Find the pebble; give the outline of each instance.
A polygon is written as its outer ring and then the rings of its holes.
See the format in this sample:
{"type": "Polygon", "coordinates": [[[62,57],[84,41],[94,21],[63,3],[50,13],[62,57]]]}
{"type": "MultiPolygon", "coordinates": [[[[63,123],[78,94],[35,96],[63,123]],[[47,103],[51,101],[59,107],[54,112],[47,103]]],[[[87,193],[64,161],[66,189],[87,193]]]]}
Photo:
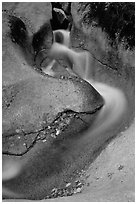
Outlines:
{"type": "Polygon", "coordinates": [[[81,186],[82,184],[80,181],[77,185],[77,186],[81,186]]]}
{"type": "Polygon", "coordinates": [[[123,165],[119,165],[118,170],[120,171],[125,167],[123,165]]]}
{"type": "Polygon", "coordinates": [[[60,76],[61,79],[65,79],[65,76],[60,76]]]}
{"type": "Polygon", "coordinates": [[[20,133],[20,129],[16,129],[16,133],[20,133]]]}
{"type": "Polygon", "coordinates": [[[52,193],[56,193],[58,189],[57,188],[53,188],[51,191],[52,193]]]}
{"type": "Polygon", "coordinates": [[[47,141],[45,138],[43,141],[43,143],[47,141]]]}
{"type": "Polygon", "coordinates": [[[26,146],[26,143],[23,143],[23,146],[26,146]]]}
{"type": "Polygon", "coordinates": [[[66,187],[68,187],[72,184],[70,183],[68,183],[67,182],[66,187]]]}
{"type": "Polygon", "coordinates": [[[57,130],[56,128],[56,135],[59,135],[60,131],[61,130],[57,130]]]}
{"type": "Polygon", "coordinates": [[[82,188],[77,188],[74,192],[74,194],[79,193],[82,191],[82,188]]]}

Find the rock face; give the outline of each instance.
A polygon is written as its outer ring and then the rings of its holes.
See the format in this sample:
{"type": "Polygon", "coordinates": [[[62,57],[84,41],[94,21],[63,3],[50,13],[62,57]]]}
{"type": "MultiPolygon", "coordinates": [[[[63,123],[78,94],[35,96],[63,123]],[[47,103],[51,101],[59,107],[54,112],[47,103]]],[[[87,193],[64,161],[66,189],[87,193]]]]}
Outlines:
{"type": "MultiPolygon", "coordinates": [[[[118,74],[123,75],[127,75],[127,73],[131,71],[134,75],[134,68],[135,64],[134,57],[134,35],[135,31],[134,26],[134,7],[135,9],[134,3],[103,3],[79,3],[75,2],[77,3],[72,3],[71,7],[71,11],[74,23],[71,32],[71,40],[73,48],[80,48],[89,50],[93,57],[93,61],[95,59],[105,67],[113,70],[118,72],[118,74]],[[102,20],[102,15],[105,20],[102,20]],[[130,13],[129,11],[128,7],[130,9],[130,13]],[[131,29],[128,28],[131,27],[131,29]]],[[[98,72],[99,70],[95,71],[98,72]]]]}
{"type": "MultiPolygon", "coordinates": [[[[66,170],[72,163],[76,162],[77,158],[66,160],[64,154],[69,150],[71,142],[76,139],[77,134],[86,129],[94,118],[99,109],[103,106],[104,102],[100,94],[89,84],[80,78],[69,73],[59,78],[49,76],[35,70],[37,63],[35,63],[35,57],[45,44],[48,51],[52,42],[52,31],[47,29],[46,22],[44,19],[44,14],[40,14],[36,22],[33,16],[37,10],[37,4],[25,3],[4,4],[5,7],[9,6],[11,11],[12,9],[22,16],[22,19],[15,15],[4,13],[3,18],[3,97],[2,101],[3,109],[3,164],[4,174],[3,188],[8,190],[3,189],[4,197],[16,198],[18,197],[34,199],[44,198],[55,185],[60,185],[64,182],[62,173],[64,169],[68,175],[66,170]],[[30,34],[28,28],[23,20],[24,17],[28,19],[34,27],[35,33],[30,34]],[[32,13],[27,9],[28,8],[32,9],[32,13]],[[6,193],[9,189],[12,193],[6,193]],[[40,31],[36,25],[39,25],[40,31]]],[[[40,4],[41,11],[43,11],[42,5],[46,6],[47,11],[47,4],[40,4]]]]}
{"type": "MultiPolygon", "coordinates": [[[[135,26],[134,22],[135,18],[135,13],[134,11],[135,7],[135,3],[101,3],[80,3],[76,2],[71,4],[71,11],[73,19],[73,24],[72,29],[70,34],[71,42],[71,46],[75,49],[85,49],[89,51],[91,55],[91,60],[92,74],[95,80],[104,82],[113,86],[118,87],[125,92],[128,98],[133,98],[133,107],[134,107],[135,75],[135,57],[134,42],[135,26]],[[103,17],[107,20],[105,21],[102,20],[102,13],[104,14],[103,17]],[[131,30],[128,31],[129,26],[131,26],[131,30]],[[127,91],[128,89],[133,91],[129,92],[127,91]],[[114,76],[115,80],[113,79],[112,75],[114,76]],[[123,87],[124,81],[125,85],[123,87]],[[108,25],[112,24],[112,26],[108,25]]],[[[134,116],[134,108],[131,110],[134,116]]]]}
{"type": "Polygon", "coordinates": [[[38,31],[44,24],[50,20],[52,16],[51,11],[51,5],[50,3],[40,2],[41,3],[37,2],[35,4],[30,2],[16,2],[18,3],[13,2],[9,3],[11,2],[5,3],[7,2],[3,2],[2,7],[3,10],[6,11],[7,11],[11,14],[24,19],[32,31],[34,33],[38,31]]]}

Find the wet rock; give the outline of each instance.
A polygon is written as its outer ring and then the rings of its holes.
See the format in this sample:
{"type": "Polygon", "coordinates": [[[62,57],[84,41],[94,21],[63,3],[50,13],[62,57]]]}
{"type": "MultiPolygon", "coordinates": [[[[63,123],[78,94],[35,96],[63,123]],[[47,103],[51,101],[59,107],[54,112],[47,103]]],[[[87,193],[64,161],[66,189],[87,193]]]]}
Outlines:
{"type": "MultiPolygon", "coordinates": [[[[68,170],[69,167],[72,161],[71,157],[66,160],[64,156],[66,151],[70,151],[71,147],[70,142],[78,139],[76,135],[88,128],[89,124],[87,123],[93,120],[96,112],[103,106],[104,102],[100,95],[90,84],[78,77],[72,74],[66,72],[62,73],[65,77],[51,77],[41,72],[35,71],[33,64],[33,59],[34,55],[31,51],[30,47],[36,47],[31,41],[27,32],[27,27],[24,21],[16,16],[11,23],[10,14],[4,13],[3,54],[3,99],[2,103],[3,107],[3,155],[4,167],[11,158],[19,164],[13,168],[11,161],[9,169],[13,169],[16,171],[11,175],[15,175],[9,180],[3,181],[3,186],[17,194],[12,197],[18,197],[34,199],[44,198],[57,183],[59,187],[64,178],[62,172],[68,170]],[[16,37],[16,32],[12,32],[12,39],[11,36],[11,28],[15,31],[17,27],[19,32],[16,37]],[[10,26],[14,23],[14,27],[10,26]]],[[[9,170],[4,168],[5,175],[9,170]]],[[[41,41],[40,47],[41,45],[42,47],[45,41],[41,41]]],[[[45,40],[49,37],[47,35],[45,40]]],[[[58,71],[60,69],[58,65],[58,71]]],[[[74,161],[77,157],[76,155],[74,161]]]]}

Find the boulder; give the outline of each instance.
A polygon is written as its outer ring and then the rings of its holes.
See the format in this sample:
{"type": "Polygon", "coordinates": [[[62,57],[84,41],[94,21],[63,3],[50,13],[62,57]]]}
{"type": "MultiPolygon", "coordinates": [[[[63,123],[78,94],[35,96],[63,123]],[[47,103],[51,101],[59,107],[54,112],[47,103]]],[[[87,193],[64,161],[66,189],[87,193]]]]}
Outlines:
{"type": "MultiPolygon", "coordinates": [[[[71,144],[76,142],[80,137],[80,133],[89,127],[104,103],[103,99],[99,93],[88,83],[74,74],[64,72],[63,75],[56,77],[56,73],[53,77],[38,71],[34,61],[35,56],[34,47],[34,43],[29,36],[28,28],[23,20],[18,17],[4,13],[3,20],[3,68],[2,72],[3,76],[3,88],[2,109],[3,119],[2,123],[3,127],[3,134],[2,138],[3,146],[3,194],[4,198],[18,198],[41,199],[45,197],[55,185],[60,187],[68,176],[68,172],[72,174],[75,170],[77,166],[77,161],[78,153],[73,156],[69,156],[71,149],[71,144]],[[73,169],[69,168],[75,164],[73,169]]],[[[33,10],[31,17],[31,12],[22,9],[20,12],[35,26],[33,15],[33,10]]],[[[45,43],[49,35],[45,31],[40,32],[45,39],[41,41],[41,47],[45,43]]],[[[29,8],[29,4],[24,4],[25,9],[29,8]]],[[[64,69],[58,65],[58,71],[64,69]]],[[[34,41],[36,35],[32,36],[34,41]]]]}

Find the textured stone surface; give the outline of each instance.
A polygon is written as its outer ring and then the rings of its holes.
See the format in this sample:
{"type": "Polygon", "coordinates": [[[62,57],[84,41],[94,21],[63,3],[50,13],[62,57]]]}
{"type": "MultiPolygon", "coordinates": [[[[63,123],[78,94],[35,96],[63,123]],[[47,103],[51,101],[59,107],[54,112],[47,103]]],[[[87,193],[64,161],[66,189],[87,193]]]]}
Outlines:
{"type": "MultiPolygon", "coordinates": [[[[53,190],[53,186],[58,188],[62,188],[69,182],[67,175],[71,172],[77,173],[75,171],[78,167],[81,168],[81,163],[76,161],[79,160],[77,159],[86,161],[89,155],[87,155],[87,148],[90,148],[92,154],[92,147],[96,149],[93,144],[96,140],[88,144],[85,148],[81,145],[73,134],[67,139],[60,142],[62,138],[70,134],[70,131],[78,131],[75,126],[83,128],[83,123],[80,118],[75,119],[73,114],[69,113],[66,118],[64,115],[59,118],[65,118],[66,125],[71,120],[71,128],[66,129],[65,135],[63,133],[61,137],[58,134],[60,130],[58,126],[54,125],[55,129],[48,129],[54,132],[54,134],[48,134],[46,139],[45,134],[41,129],[40,139],[34,148],[30,148],[31,150],[21,157],[14,157],[3,155],[5,171],[7,162],[9,164],[8,171],[10,166],[9,158],[16,168],[16,161],[23,170],[20,178],[14,179],[4,183],[4,187],[12,186],[12,190],[18,190],[18,193],[23,192],[27,194],[26,198],[34,198],[39,199],[53,190]],[[46,182],[41,182],[41,177],[46,174],[46,182]],[[45,142],[49,135],[53,135],[51,136],[48,143],[45,142]],[[54,144],[53,142],[57,134],[59,137],[54,144]],[[34,180],[36,176],[38,180],[34,180]]],[[[75,195],[67,197],[55,199],[43,200],[49,202],[55,202],[70,201],[77,202],[81,201],[94,202],[111,201],[113,202],[134,201],[134,193],[135,189],[134,182],[134,125],[131,125],[127,130],[123,130],[123,132],[107,146],[106,143],[105,149],[91,165],[86,173],[85,178],[82,178],[86,183],[81,192],[75,195]]],[[[74,23],[71,33],[72,46],[78,49],[87,48],[93,55],[92,65],[95,69],[95,80],[120,88],[125,94],[129,104],[124,126],[129,126],[130,122],[134,117],[134,51],[124,50],[121,46],[117,51],[108,46],[108,40],[105,34],[98,28],[94,27],[91,34],[91,28],[89,27],[82,31],[83,27],[79,25],[79,17],[76,13],[78,7],[78,3],[72,3],[72,12],[74,23]]],[[[21,133],[19,129],[16,129],[16,135],[8,140],[6,138],[3,140],[6,145],[2,145],[5,149],[11,145],[11,150],[18,153],[25,150],[36,140],[37,131],[24,136],[22,131],[21,133]],[[11,144],[16,143],[16,148],[11,144]],[[20,135],[24,140],[20,141],[20,135]]],[[[20,68],[18,72],[18,79],[21,73],[23,80],[28,80],[25,71],[33,78],[38,77],[38,74],[33,71],[28,70],[29,66],[24,66],[24,72],[20,68]]],[[[12,77],[12,73],[8,71],[4,78],[5,82],[10,85],[18,80],[17,79],[14,75],[17,71],[16,62],[13,64],[16,68],[12,77]]],[[[45,83],[47,87],[47,82],[35,82],[38,91],[38,96],[40,96],[39,87],[45,83]]],[[[17,53],[15,61],[22,61],[22,54],[18,57],[17,53]]],[[[64,80],[61,80],[61,85],[68,83],[64,80]]],[[[13,86],[22,91],[23,87],[13,86]]],[[[19,54],[19,49],[15,48],[14,51],[19,54]]],[[[22,96],[19,93],[19,103],[22,96]]],[[[94,152],[97,156],[100,152],[100,151],[94,152]]],[[[8,62],[13,59],[14,53],[8,62]]],[[[57,70],[62,73],[62,68],[57,70]]],[[[114,136],[112,131],[109,136],[114,136]]],[[[29,93],[37,93],[34,90],[29,93]]],[[[44,76],[39,76],[40,80],[44,76]]],[[[4,108],[8,113],[8,108],[4,108]]],[[[97,145],[100,148],[99,141],[97,145]]],[[[23,67],[18,63],[19,67],[23,67]]],[[[27,83],[24,85],[29,87],[27,83]]],[[[9,104],[8,100],[5,104],[9,104]]],[[[80,138],[79,134],[76,138],[80,138]]],[[[103,138],[101,134],[99,138],[103,138]]],[[[100,144],[104,144],[102,140],[100,144]]],[[[18,197],[13,195],[10,197],[18,197]]],[[[24,194],[20,197],[24,198],[24,194]]],[[[88,8],[84,11],[87,12],[88,8]]],[[[10,66],[6,69],[9,70],[10,66]]],[[[48,80],[45,76],[44,79],[48,80]]],[[[26,97],[26,91],[24,93],[26,97]]]]}
{"type": "MultiPolygon", "coordinates": [[[[105,103],[99,93],[88,83],[75,75],[65,72],[63,77],[52,77],[36,70],[34,58],[35,53],[31,49],[32,47],[39,51],[39,47],[35,46],[39,42],[41,47],[46,41],[39,41],[39,37],[46,31],[40,30],[40,36],[38,31],[32,43],[29,33],[28,35],[28,28],[23,20],[15,16],[10,16],[6,13],[3,14],[3,24],[4,28],[3,32],[3,99],[2,103],[3,107],[3,163],[4,173],[6,180],[2,185],[16,194],[12,196],[26,198],[39,199],[44,197],[53,188],[55,184],[62,185],[62,184],[67,176],[67,170],[71,164],[75,163],[77,156],[69,156],[71,145],[77,138],[75,137],[81,131],[85,130],[94,117],[94,113],[105,103]],[[67,159],[65,158],[65,151],[69,151],[67,159]],[[16,172],[15,178],[12,174],[12,170],[16,172]],[[12,179],[7,179],[10,174],[12,179]]],[[[24,14],[25,7],[27,10],[26,4],[22,4],[24,10],[20,10],[22,16],[31,14],[28,11],[24,14]]],[[[35,22],[30,19],[34,16],[32,11],[32,16],[26,17],[33,23],[35,22]]],[[[69,173],[75,170],[76,166],[69,172],[69,173]]],[[[45,40],[51,35],[47,35],[45,40]]],[[[52,41],[50,37],[50,45],[52,41]]],[[[58,71],[60,71],[58,65],[58,71]]]]}
{"type": "Polygon", "coordinates": [[[45,22],[48,22],[51,18],[52,17],[51,12],[51,4],[48,2],[34,2],[36,3],[30,2],[10,2],[3,2],[2,7],[2,9],[7,11],[12,14],[14,14],[19,17],[23,18],[25,20],[26,18],[26,21],[34,33],[38,31],[41,27],[42,26],[43,26],[45,22]]]}

